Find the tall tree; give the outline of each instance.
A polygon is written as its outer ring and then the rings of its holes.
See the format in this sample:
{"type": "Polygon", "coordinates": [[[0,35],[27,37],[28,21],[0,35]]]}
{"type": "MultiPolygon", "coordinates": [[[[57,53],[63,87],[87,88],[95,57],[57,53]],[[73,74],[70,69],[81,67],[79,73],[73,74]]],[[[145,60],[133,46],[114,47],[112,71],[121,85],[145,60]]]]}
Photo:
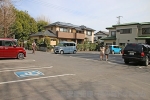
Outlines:
{"type": "Polygon", "coordinates": [[[50,24],[50,20],[47,20],[49,19],[44,16],[41,16],[36,18],[38,30],[38,32],[40,32],[44,30],[45,30],[44,27],[45,26],[49,24],[50,24]]]}
{"type": "Polygon", "coordinates": [[[22,11],[16,10],[16,18],[15,22],[12,26],[13,33],[15,34],[16,38],[16,39],[23,40],[21,41],[27,40],[30,34],[33,33],[37,32],[37,24],[35,20],[33,19],[35,18],[33,18],[29,15],[27,11],[22,11]]]}
{"type": "Polygon", "coordinates": [[[40,32],[44,30],[44,26],[48,25],[49,23],[43,20],[41,20],[37,21],[38,32],[39,31],[40,32]]]}
{"type": "Polygon", "coordinates": [[[3,37],[5,38],[9,36],[10,34],[11,36],[11,33],[10,28],[13,23],[14,23],[16,16],[15,17],[14,7],[12,3],[11,4],[11,0],[0,0],[0,28],[1,32],[0,33],[3,33],[3,37]]]}

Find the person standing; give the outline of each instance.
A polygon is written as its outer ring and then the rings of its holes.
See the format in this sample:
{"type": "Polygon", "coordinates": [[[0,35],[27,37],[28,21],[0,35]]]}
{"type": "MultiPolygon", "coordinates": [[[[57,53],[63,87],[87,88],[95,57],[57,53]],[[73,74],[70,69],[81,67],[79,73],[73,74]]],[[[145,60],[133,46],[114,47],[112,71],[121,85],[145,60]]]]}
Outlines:
{"type": "Polygon", "coordinates": [[[32,51],[33,49],[32,53],[35,54],[36,44],[34,41],[32,44],[32,51]]]}
{"type": "Polygon", "coordinates": [[[104,56],[105,48],[103,45],[100,47],[100,60],[103,60],[104,56]]]}
{"type": "Polygon", "coordinates": [[[108,61],[108,57],[110,52],[109,46],[107,45],[106,44],[105,51],[106,61],[108,61]]]}

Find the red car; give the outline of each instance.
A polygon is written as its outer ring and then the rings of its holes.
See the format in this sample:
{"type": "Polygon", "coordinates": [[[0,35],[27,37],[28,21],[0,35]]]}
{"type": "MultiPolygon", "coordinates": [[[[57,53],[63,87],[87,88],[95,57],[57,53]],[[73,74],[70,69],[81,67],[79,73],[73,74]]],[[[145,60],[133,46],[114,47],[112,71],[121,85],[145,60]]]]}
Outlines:
{"type": "Polygon", "coordinates": [[[13,58],[24,59],[25,56],[26,58],[26,52],[24,48],[23,47],[19,47],[16,40],[15,39],[5,38],[0,38],[0,58],[13,58]]]}

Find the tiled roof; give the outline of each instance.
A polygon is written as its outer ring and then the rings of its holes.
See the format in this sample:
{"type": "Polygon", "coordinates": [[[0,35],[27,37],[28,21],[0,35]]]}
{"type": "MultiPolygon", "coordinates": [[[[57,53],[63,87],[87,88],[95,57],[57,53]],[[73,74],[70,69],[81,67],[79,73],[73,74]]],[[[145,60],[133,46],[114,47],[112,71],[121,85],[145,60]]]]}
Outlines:
{"type": "Polygon", "coordinates": [[[93,35],[109,35],[109,32],[103,31],[98,31],[98,32],[93,35]]]}
{"type": "Polygon", "coordinates": [[[113,27],[108,27],[105,29],[116,29],[113,27]]]}
{"type": "Polygon", "coordinates": [[[133,22],[131,23],[127,23],[115,25],[113,25],[113,27],[120,26],[124,26],[133,25],[137,25],[141,23],[133,22]]]}
{"type": "Polygon", "coordinates": [[[38,36],[45,36],[56,37],[56,35],[52,32],[53,31],[47,30],[43,32],[40,32],[30,35],[31,37],[38,36]]]}
{"type": "Polygon", "coordinates": [[[123,26],[136,25],[150,25],[150,22],[143,22],[139,23],[137,22],[133,22],[131,23],[127,23],[115,25],[112,25],[112,27],[108,27],[105,29],[115,29],[115,27],[119,26],[123,26]]]}
{"type": "Polygon", "coordinates": [[[74,28],[78,28],[78,30],[81,29],[79,30],[83,30],[83,29],[95,31],[94,29],[87,27],[83,25],[80,26],[71,24],[71,23],[60,22],[57,22],[50,24],[44,27],[53,26],[53,25],[56,26],[60,26],[74,28]]]}
{"type": "Polygon", "coordinates": [[[150,36],[137,36],[139,37],[136,37],[134,38],[138,40],[143,39],[150,39],[150,36]]]}

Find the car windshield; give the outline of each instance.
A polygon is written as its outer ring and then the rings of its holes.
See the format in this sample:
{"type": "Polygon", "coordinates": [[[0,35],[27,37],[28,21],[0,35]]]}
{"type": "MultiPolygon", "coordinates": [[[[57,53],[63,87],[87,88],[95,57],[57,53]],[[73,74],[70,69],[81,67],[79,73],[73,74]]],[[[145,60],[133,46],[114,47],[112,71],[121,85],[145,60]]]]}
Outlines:
{"type": "Polygon", "coordinates": [[[136,44],[129,44],[123,49],[126,50],[137,51],[141,52],[142,50],[142,45],[136,44]]]}
{"type": "Polygon", "coordinates": [[[114,46],[114,48],[119,48],[119,46],[114,46]]]}
{"type": "Polygon", "coordinates": [[[63,43],[60,43],[56,46],[64,46],[63,43]]]}

